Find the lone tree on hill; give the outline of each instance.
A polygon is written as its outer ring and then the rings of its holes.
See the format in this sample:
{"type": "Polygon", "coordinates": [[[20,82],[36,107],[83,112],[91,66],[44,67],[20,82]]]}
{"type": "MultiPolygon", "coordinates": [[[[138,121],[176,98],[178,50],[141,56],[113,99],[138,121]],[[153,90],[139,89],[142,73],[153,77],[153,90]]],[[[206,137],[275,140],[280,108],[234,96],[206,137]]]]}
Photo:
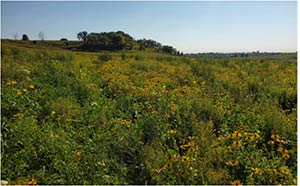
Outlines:
{"type": "Polygon", "coordinates": [[[77,35],[77,37],[80,41],[81,39],[85,44],[87,40],[87,32],[85,31],[81,31],[83,32],[79,32],[77,35]]]}
{"type": "Polygon", "coordinates": [[[29,39],[29,37],[25,34],[22,35],[22,40],[24,41],[28,41],[29,39]]]}

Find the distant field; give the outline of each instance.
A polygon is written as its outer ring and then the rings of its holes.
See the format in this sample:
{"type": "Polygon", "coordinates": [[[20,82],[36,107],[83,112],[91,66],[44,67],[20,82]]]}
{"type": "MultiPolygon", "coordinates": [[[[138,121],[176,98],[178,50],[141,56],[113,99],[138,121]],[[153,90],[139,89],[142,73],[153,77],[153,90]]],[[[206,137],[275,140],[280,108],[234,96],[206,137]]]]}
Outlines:
{"type": "Polygon", "coordinates": [[[48,184],[144,184],[243,184],[254,185],[297,184],[297,63],[296,54],[229,58],[197,58],[169,55],[148,50],[142,51],[137,50],[85,52],[78,51],[81,42],[73,41],[48,41],[42,42],[1,40],[1,179],[6,180],[11,184],[43,185],[48,184]]]}

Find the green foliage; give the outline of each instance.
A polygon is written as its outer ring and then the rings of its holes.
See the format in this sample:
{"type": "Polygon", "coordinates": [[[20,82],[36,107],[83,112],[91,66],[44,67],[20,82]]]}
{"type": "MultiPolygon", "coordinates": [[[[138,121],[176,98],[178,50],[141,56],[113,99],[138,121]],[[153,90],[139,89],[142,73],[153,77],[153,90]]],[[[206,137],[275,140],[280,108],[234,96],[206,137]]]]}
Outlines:
{"type": "Polygon", "coordinates": [[[29,39],[29,37],[25,34],[22,35],[22,40],[24,41],[28,41],[29,39]]]}
{"type": "MultiPolygon", "coordinates": [[[[279,56],[271,59],[249,57],[247,61],[237,58],[216,59],[210,58],[193,58],[173,56],[149,51],[111,52],[92,53],[51,50],[55,43],[49,44],[49,50],[24,47],[29,43],[21,45],[6,42],[2,49],[1,90],[1,176],[11,184],[93,184],[97,185],[120,184],[189,184],[193,185],[234,184],[266,185],[271,184],[296,184],[297,172],[297,137],[296,133],[297,109],[296,71],[297,64],[293,62],[285,63],[287,56],[279,56]]],[[[112,33],[123,37],[124,33],[112,33]]]]}

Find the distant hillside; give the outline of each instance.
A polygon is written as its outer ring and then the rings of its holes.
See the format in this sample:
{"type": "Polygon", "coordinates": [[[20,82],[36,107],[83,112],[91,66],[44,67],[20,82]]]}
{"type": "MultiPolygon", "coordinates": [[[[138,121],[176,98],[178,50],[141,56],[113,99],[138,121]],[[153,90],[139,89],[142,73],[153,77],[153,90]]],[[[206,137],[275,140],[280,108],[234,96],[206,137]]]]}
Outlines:
{"type": "Polygon", "coordinates": [[[288,53],[282,52],[262,52],[256,51],[258,52],[244,52],[226,53],[211,52],[205,53],[195,53],[185,54],[186,56],[197,57],[210,57],[215,58],[232,57],[246,57],[263,56],[274,56],[287,55],[294,56],[295,60],[297,57],[297,53],[295,52],[288,53]]]}
{"type": "Polygon", "coordinates": [[[122,31],[112,32],[89,33],[82,31],[77,34],[77,38],[81,41],[70,41],[69,42],[67,38],[63,38],[59,40],[34,40],[30,41],[27,35],[26,40],[22,39],[23,40],[16,40],[2,39],[2,42],[8,43],[12,43],[20,46],[25,46],[29,48],[37,48],[35,47],[50,48],[63,49],[77,51],[89,51],[94,52],[103,50],[106,51],[131,50],[140,50],[153,51],[175,55],[183,55],[183,53],[179,51],[175,48],[171,46],[166,45],[162,45],[162,44],[156,41],[149,39],[141,39],[137,40],[128,34],[122,31]]]}

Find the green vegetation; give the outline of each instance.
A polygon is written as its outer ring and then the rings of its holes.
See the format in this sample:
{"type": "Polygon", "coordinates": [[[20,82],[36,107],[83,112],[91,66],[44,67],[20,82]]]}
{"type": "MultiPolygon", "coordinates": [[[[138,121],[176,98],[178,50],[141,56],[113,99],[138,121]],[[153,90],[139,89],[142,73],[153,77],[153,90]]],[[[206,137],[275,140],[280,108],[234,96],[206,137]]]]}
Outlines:
{"type": "Polygon", "coordinates": [[[122,49],[130,50],[135,49],[144,50],[148,48],[158,52],[162,52],[175,55],[179,55],[181,53],[171,46],[165,45],[163,45],[155,41],[150,39],[146,39],[136,40],[128,34],[125,33],[121,31],[113,32],[91,33],[89,33],[89,34],[85,31],[77,33],[77,37],[78,39],[83,41],[83,45],[80,48],[84,50],[91,51],[108,50],[112,51],[113,50],[124,50],[122,49]]]}
{"type": "MultiPolygon", "coordinates": [[[[72,45],[70,41],[48,41],[33,43],[29,41],[2,41],[1,86],[2,90],[1,117],[1,176],[11,184],[173,184],[296,184],[297,174],[297,90],[296,63],[294,55],[281,55],[269,57],[225,58],[195,58],[171,55],[149,51],[132,50],[104,51],[93,53],[67,50],[66,42],[72,45]]],[[[72,44],[80,46],[79,42],[72,44]]]]}
{"type": "Polygon", "coordinates": [[[29,37],[25,34],[23,34],[22,39],[24,41],[28,41],[29,39],[29,37]]]}

